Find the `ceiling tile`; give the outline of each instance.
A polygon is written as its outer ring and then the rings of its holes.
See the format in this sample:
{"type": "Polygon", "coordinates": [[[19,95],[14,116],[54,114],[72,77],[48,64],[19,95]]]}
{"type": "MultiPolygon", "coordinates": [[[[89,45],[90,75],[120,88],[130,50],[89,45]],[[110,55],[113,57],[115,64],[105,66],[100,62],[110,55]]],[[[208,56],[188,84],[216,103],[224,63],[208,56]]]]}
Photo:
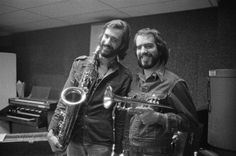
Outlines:
{"type": "Polygon", "coordinates": [[[99,21],[103,21],[112,19],[117,18],[126,18],[130,17],[128,15],[123,13],[116,10],[111,10],[112,9],[108,10],[98,11],[96,12],[83,14],[79,15],[75,15],[58,18],[69,22],[72,24],[77,24],[93,22],[99,21]]]}
{"type": "Polygon", "coordinates": [[[132,17],[139,16],[149,15],[162,13],[166,13],[180,11],[196,9],[205,8],[210,6],[209,2],[206,0],[197,0],[199,1],[193,0],[179,0],[177,1],[171,1],[163,3],[155,3],[143,5],[139,6],[131,7],[120,8],[119,11],[120,10],[132,16],[132,17]]]}
{"type": "Polygon", "coordinates": [[[9,14],[4,14],[0,15],[0,24],[11,25],[15,25],[23,23],[31,22],[34,21],[47,19],[47,17],[45,17],[35,14],[33,14],[23,10],[19,10],[21,11],[16,11],[9,14]]]}
{"type": "Polygon", "coordinates": [[[63,3],[58,3],[52,4],[45,6],[28,9],[29,11],[37,13],[43,15],[51,17],[62,17],[75,14],[80,14],[88,12],[93,12],[106,9],[110,9],[110,7],[108,6],[93,0],[71,0],[63,3]]]}
{"type": "Polygon", "coordinates": [[[19,8],[23,9],[33,7],[40,6],[52,3],[62,2],[65,1],[69,1],[67,0],[1,0],[0,4],[4,4],[12,7],[19,8]]]}
{"type": "Polygon", "coordinates": [[[33,22],[25,23],[19,25],[18,24],[19,28],[26,29],[29,31],[30,30],[34,30],[43,29],[56,27],[60,27],[69,25],[68,23],[60,20],[52,19],[49,19],[45,20],[33,22]]]}
{"type": "Polygon", "coordinates": [[[140,5],[154,3],[160,3],[168,1],[175,1],[173,0],[98,0],[100,1],[110,5],[115,8],[118,8],[127,7],[140,5]]]}
{"type": "Polygon", "coordinates": [[[18,9],[4,5],[1,4],[0,7],[0,14],[2,14],[12,12],[18,10],[18,9]]]}

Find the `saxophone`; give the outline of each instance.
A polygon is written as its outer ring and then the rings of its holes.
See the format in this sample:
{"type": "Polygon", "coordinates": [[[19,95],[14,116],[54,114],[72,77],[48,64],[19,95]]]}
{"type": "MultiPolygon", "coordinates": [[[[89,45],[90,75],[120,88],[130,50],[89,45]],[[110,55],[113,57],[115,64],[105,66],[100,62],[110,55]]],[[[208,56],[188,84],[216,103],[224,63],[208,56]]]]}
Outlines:
{"type": "Polygon", "coordinates": [[[71,134],[80,110],[81,104],[82,104],[86,101],[88,92],[92,89],[91,88],[96,81],[98,76],[97,66],[98,62],[98,54],[100,49],[97,47],[96,51],[95,49],[94,55],[89,58],[88,63],[82,74],[82,75],[78,83],[78,87],[69,87],[64,89],[61,93],[61,100],[62,102],[65,106],[65,110],[63,110],[59,113],[58,118],[59,121],[54,135],[57,137],[59,142],[62,146],[62,150],[66,149],[67,146],[70,140],[71,134]]]}

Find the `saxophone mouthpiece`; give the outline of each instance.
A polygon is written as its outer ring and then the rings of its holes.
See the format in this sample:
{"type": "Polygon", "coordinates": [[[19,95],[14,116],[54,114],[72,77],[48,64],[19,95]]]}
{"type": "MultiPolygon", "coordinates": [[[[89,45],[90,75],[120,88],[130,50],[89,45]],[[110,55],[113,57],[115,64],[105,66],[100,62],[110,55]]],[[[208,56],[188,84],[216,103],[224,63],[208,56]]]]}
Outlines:
{"type": "Polygon", "coordinates": [[[101,51],[101,46],[99,44],[96,48],[94,53],[99,53],[100,49],[101,51]]]}

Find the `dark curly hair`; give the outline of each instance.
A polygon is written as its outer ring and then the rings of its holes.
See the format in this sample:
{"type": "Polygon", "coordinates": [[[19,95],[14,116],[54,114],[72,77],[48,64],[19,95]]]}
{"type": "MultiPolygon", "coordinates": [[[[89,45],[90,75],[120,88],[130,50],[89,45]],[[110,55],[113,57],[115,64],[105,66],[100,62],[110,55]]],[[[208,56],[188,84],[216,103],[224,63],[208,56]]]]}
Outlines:
{"type": "Polygon", "coordinates": [[[107,28],[113,28],[122,30],[123,32],[122,40],[118,50],[120,51],[118,55],[119,59],[122,60],[124,59],[127,53],[127,50],[129,46],[130,36],[130,27],[128,23],[122,20],[118,19],[114,20],[108,22],[103,26],[103,30],[101,34],[100,35],[100,39],[101,39],[107,28]]]}
{"type": "Polygon", "coordinates": [[[134,41],[134,48],[136,52],[136,40],[138,36],[143,35],[147,35],[149,34],[153,36],[155,41],[155,43],[157,47],[159,54],[160,65],[166,65],[167,62],[169,57],[169,48],[168,50],[166,42],[162,39],[162,37],[160,35],[159,31],[155,29],[145,28],[140,30],[135,34],[134,41]]]}

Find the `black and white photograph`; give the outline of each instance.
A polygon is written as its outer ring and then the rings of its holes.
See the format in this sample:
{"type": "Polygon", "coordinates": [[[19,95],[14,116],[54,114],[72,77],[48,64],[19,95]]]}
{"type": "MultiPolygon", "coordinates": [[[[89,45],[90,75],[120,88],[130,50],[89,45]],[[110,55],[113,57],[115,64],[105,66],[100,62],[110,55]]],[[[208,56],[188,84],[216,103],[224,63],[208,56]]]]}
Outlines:
{"type": "Polygon", "coordinates": [[[236,156],[236,151],[236,5],[234,0],[0,0],[0,156],[7,156],[236,156]]]}

